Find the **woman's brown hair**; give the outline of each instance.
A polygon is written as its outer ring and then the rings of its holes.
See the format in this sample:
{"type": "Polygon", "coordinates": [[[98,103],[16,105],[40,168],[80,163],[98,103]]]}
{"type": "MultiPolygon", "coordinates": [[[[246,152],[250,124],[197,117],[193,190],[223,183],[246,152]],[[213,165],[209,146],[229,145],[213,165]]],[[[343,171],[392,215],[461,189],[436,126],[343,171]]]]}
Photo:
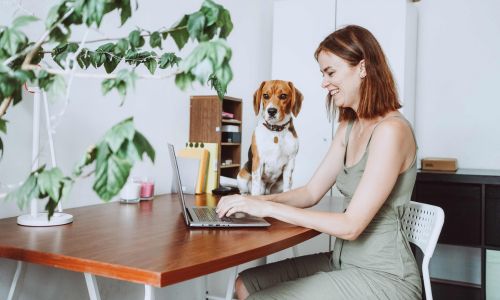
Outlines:
{"type": "MultiPolygon", "coordinates": [[[[381,47],[371,32],[362,27],[354,25],[349,25],[334,32],[327,36],[319,45],[314,54],[316,60],[322,51],[330,52],[338,56],[346,61],[352,66],[357,66],[363,59],[365,64],[366,76],[362,81],[360,88],[360,101],[357,112],[350,108],[339,108],[339,121],[348,121],[363,118],[371,119],[379,116],[383,116],[387,113],[401,108],[394,80],[381,47]]],[[[335,109],[333,101],[328,93],[326,99],[326,104],[329,115],[335,115],[335,109]]]]}

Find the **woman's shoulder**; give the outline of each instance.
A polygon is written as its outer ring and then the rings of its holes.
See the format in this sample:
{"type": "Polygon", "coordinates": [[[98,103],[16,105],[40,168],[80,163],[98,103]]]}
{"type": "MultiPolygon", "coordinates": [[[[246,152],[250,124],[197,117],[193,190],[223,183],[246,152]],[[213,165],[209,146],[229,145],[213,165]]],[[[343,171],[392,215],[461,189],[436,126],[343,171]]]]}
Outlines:
{"type": "Polygon", "coordinates": [[[413,140],[413,134],[411,126],[409,122],[401,115],[395,115],[387,117],[380,122],[376,127],[373,132],[373,136],[372,138],[374,142],[378,140],[385,140],[383,141],[391,140],[405,143],[413,140]]]}

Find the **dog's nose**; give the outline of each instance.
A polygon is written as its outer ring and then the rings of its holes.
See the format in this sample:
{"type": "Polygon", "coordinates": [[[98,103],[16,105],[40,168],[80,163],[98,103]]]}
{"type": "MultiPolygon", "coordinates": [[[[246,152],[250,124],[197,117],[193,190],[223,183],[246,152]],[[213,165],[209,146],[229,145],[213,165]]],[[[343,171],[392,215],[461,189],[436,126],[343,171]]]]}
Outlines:
{"type": "Polygon", "coordinates": [[[277,108],[268,108],[267,111],[269,115],[269,116],[274,117],[272,116],[276,115],[277,111],[277,108]]]}

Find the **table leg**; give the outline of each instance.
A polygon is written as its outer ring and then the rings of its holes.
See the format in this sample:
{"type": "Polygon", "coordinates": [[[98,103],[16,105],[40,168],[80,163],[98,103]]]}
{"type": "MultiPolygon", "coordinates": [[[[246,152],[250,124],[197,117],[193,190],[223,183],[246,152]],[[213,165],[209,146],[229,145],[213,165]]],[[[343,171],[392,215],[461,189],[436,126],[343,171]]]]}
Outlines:
{"type": "Polygon", "coordinates": [[[153,287],[150,285],[144,285],[145,287],[145,300],[155,300],[155,292],[154,287],[153,287]]]}
{"type": "Polygon", "coordinates": [[[94,275],[90,273],[84,273],[87,287],[89,294],[90,300],[101,300],[96,279],[94,275]]]}
{"type": "Polygon", "coordinates": [[[19,294],[19,288],[22,284],[24,277],[26,269],[26,263],[19,261],[18,260],[17,265],[17,266],[13,279],[7,298],[7,300],[15,300],[18,298],[19,294]]]}
{"type": "Polygon", "coordinates": [[[232,298],[234,291],[236,277],[238,273],[238,266],[235,266],[231,271],[231,273],[228,282],[226,293],[225,300],[231,300],[234,298],[232,298]]]}

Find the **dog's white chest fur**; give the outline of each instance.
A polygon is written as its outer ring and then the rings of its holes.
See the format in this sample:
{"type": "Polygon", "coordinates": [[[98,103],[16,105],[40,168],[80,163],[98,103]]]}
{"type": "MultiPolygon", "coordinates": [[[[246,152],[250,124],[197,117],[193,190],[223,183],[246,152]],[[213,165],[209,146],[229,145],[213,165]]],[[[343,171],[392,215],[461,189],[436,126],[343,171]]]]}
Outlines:
{"type": "Polygon", "coordinates": [[[261,123],[255,130],[255,137],[260,160],[263,168],[262,173],[262,180],[266,182],[275,182],[283,173],[284,168],[297,154],[299,145],[298,141],[288,129],[284,129],[283,131],[272,131],[264,127],[261,123]]]}

